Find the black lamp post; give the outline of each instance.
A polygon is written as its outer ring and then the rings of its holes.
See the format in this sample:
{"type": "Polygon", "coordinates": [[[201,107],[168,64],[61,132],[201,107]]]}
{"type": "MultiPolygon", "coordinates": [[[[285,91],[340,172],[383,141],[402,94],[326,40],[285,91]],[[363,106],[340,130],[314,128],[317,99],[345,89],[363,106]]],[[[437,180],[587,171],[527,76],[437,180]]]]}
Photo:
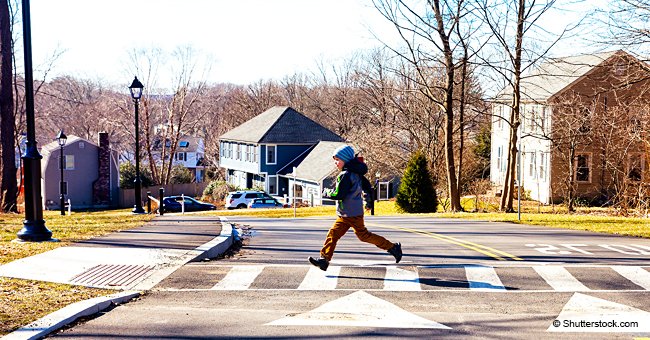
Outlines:
{"type": "Polygon", "coordinates": [[[129,87],[131,95],[134,101],[135,111],[135,162],[136,172],[134,181],[135,195],[135,204],[132,212],[136,214],[143,214],[145,212],[142,206],[141,191],[141,183],[139,161],[139,155],[140,151],[139,146],[139,117],[138,106],[142,93],[144,87],[142,83],[135,77],[130,87],[129,87]]]}
{"type": "Polygon", "coordinates": [[[63,149],[67,141],[67,137],[61,129],[56,138],[60,147],[60,205],[60,209],[61,215],[65,216],[65,196],[67,193],[67,188],[64,181],[64,170],[65,166],[63,149]]]}
{"type": "Polygon", "coordinates": [[[32,241],[36,242],[53,240],[51,231],[46,228],[43,216],[43,209],[41,193],[41,161],[42,157],[38,151],[35,135],[34,102],[31,38],[30,8],[29,0],[22,0],[22,11],[24,54],[25,80],[25,112],[27,139],[25,152],[22,156],[24,168],[24,188],[25,210],[25,219],[23,223],[23,228],[17,233],[17,237],[23,241],[32,241]]]}

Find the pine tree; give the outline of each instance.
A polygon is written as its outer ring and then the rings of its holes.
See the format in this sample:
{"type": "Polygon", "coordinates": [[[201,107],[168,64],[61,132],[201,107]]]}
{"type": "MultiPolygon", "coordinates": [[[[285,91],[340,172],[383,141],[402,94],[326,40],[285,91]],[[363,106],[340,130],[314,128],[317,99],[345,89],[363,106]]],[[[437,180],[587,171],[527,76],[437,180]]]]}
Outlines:
{"type": "Polygon", "coordinates": [[[427,165],[427,160],[425,155],[420,151],[416,151],[409,161],[406,168],[399,188],[396,197],[396,203],[399,209],[409,213],[424,213],[435,212],[437,208],[437,195],[427,165]]]}

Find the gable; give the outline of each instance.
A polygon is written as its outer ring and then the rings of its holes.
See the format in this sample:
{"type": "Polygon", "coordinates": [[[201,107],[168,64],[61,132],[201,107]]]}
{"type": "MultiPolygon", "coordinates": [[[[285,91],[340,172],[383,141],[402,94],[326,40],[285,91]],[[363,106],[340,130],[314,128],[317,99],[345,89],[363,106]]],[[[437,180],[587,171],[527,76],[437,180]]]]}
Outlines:
{"type": "MultiPolygon", "coordinates": [[[[520,90],[523,101],[532,101],[543,102],[567,88],[572,84],[579,80],[607,60],[618,54],[627,54],[622,51],[615,51],[596,54],[583,55],[561,58],[554,58],[542,64],[537,68],[526,74],[522,75],[520,90]]],[[[512,96],[512,87],[508,85],[498,96],[499,100],[509,100],[512,96]]]]}
{"type": "MultiPolygon", "coordinates": [[[[297,167],[297,178],[318,182],[338,171],[332,159],[332,155],[337,148],[346,144],[341,142],[334,142],[324,141],[317,144],[297,167]]],[[[288,169],[288,171],[292,171],[292,169],[288,169]]]]}
{"type": "Polygon", "coordinates": [[[332,141],[343,142],[342,138],[336,134],[290,107],[275,106],[257,116],[222,135],[221,139],[252,143],[275,144],[314,144],[320,141],[332,141]]]}

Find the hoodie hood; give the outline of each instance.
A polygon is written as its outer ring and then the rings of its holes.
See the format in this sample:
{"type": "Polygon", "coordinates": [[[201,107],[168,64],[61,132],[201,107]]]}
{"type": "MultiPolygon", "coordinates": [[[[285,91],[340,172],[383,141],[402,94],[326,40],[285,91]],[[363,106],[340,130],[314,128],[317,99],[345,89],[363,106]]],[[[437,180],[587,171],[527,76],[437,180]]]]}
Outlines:
{"type": "Polygon", "coordinates": [[[368,172],[368,168],[366,164],[362,162],[357,158],[354,158],[348,162],[344,164],[343,170],[348,170],[351,172],[356,173],[362,176],[363,176],[368,172]]]}

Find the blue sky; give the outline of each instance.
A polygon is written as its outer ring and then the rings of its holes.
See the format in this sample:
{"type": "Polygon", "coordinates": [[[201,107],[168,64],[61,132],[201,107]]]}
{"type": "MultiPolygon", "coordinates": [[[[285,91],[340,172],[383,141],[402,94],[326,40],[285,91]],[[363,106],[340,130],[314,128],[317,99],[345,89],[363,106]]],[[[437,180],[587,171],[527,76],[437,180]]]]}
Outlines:
{"type": "Polygon", "coordinates": [[[262,79],[279,79],[286,75],[315,69],[317,60],[333,61],[348,56],[355,50],[381,45],[370,32],[368,27],[373,27],[373,31],[390,30],[390,25],[380,16],[370,0],[131,0],[92,1],[83,0],[31,0],[33,62],[35,70],[57,49],[64,51],[55,64],[52,76],[67,74],[81,78],[102,79],[113,84],[130,83],[132,76],[127,71],[129,49],[157,47],[169,51],[179,46],[189,45],[212,59],[212,65],[209,80],[213,82],[226,82],[246,84],[262,79]]]}

